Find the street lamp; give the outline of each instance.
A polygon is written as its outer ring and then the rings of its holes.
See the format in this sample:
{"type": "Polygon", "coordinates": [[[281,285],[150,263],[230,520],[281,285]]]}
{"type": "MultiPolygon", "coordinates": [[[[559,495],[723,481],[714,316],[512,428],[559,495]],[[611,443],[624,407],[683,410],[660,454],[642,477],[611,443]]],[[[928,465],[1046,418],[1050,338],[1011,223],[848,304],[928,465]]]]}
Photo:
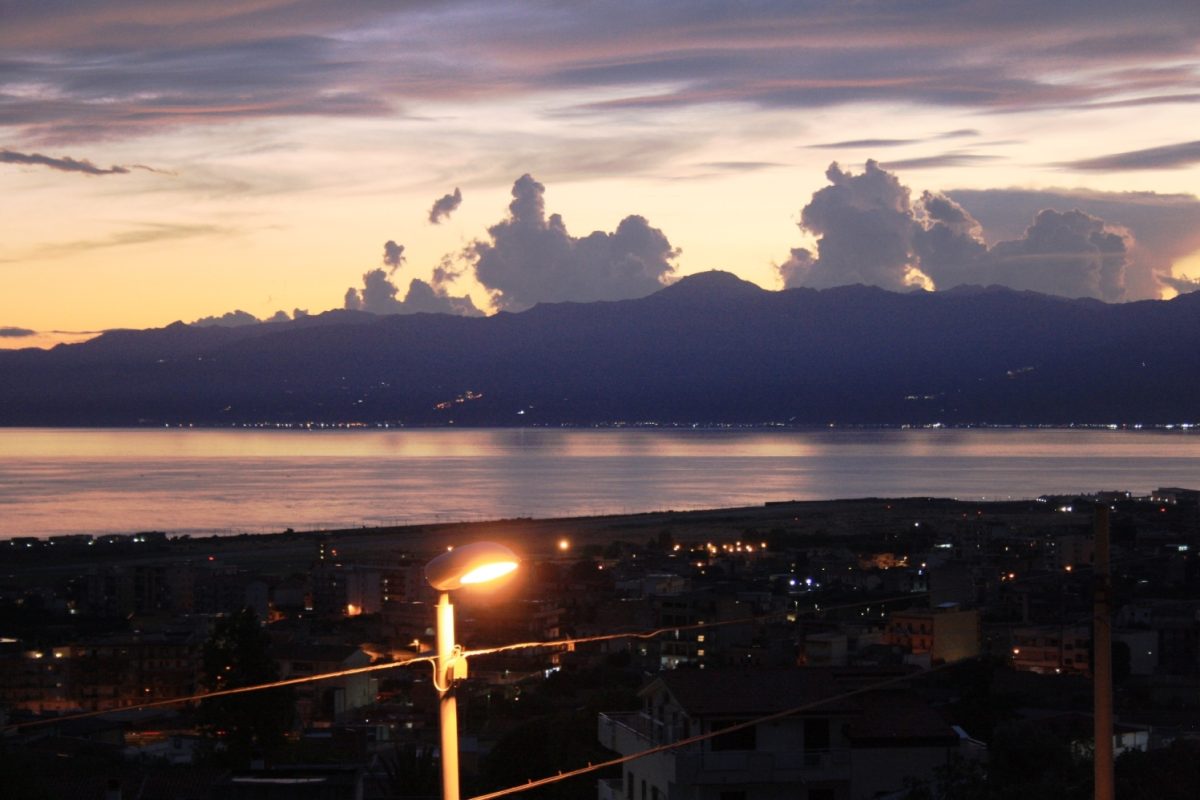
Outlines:
{"type": "Polygon", "coordinates": [[[427,582],[440,593],[437,609],[437,661],[435,667],[435,688],[439,691],[440,705],[441,759],[443,800],[459,800],[457,715],[454,681],[465,676],[465,660],[457,651],[454,633],[453,607],[449,600],[449,592],[464,586],[477,585],[497,579],[515,570],[520,562],[515,554],[502,544],[479,542],[449,550],[428,563],[425,572],[427,582]]]}

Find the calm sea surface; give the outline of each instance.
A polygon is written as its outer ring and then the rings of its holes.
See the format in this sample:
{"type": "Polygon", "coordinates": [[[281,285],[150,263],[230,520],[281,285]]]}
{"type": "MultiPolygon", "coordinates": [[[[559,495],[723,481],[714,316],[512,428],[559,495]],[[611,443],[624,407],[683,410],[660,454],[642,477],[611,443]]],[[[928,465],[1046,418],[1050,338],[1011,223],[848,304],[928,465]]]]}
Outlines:
{"type": "Polygon", "coordinates": [[[161,530],[180,533],[234,533],[353,526],[689,509],[760,504],[764,501],[923,495],[968,498],[1028,498],[1044,493],[1125,489],[1143,493],[1162,485],[1200,486],[1200,432],[1148,432],[1081,430],[692,431],[688,430],[393,430],[301,431],[0,429],[0,537],[161,530]]]}

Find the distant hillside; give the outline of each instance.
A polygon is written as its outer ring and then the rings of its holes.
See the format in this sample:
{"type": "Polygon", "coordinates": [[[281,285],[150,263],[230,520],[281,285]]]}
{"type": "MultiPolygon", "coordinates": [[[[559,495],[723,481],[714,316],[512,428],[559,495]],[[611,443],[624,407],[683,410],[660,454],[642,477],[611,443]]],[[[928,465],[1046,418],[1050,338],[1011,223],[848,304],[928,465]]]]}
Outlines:
{"type": "Polygon", "coordinates": [[[899,294],[862,286],[769,292],[722,272],[691,276],[646,298],[614,302],[544,304],[521,313],[479,319],[425,314],[380,317],[342,310],[291,322],[229,328],[173,325],[159,330],[111,332],[89,342],[42,351],[0,351],[0,425],[91,425],[232,424],[266,422],[390,422],[411,425],[546,425],[650,421],[666,423],[915,424],[1160,423],[1200,420],[1200,292],[1165,301],[1109,305],[991,287],[899,294]]]}

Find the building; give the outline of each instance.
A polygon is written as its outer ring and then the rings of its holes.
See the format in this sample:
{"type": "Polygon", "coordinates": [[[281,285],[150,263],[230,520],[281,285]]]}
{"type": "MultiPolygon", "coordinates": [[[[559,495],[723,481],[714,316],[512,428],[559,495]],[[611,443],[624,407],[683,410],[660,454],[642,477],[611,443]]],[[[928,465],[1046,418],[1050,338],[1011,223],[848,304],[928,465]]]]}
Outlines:
{"type": "Polygon", "coordinates": [[[863,800],[903,789],[909,779],[926,779],[960,749],[961,737],[935,712],[906,689],[888,688],[847,697],[845,693],[903,673],[853,669],[679,670],[662,673],[641,691],[642,711],[600,715],[598,732],[601,744],[624,755],[732,727],[729,733],[627,762],[622,778],[600,783],[599,800],[863,800]],[[806,710],[739,727],[760,718],[807,706],[806,710]]]}
{"type": "Polygon", "coordinates": [[[1086,674],[1090,672],[1089,658],[1091,645],[1090,629],[1084,625],[1043,625],[1014,628],[1012,632],[1012,664],[1015,669],[1041,673],[1086,674]]]}
{"type": "Polygon", "coordinates": [[[827,631],[813,633],[806,635],[803,642],[803,663],[807,666],[845,666],[848,661],[848,638],[845,632],[839,631],[827,631]]]}
{"type": "MultiPolygon", "coordinates": [[[[373,673],[356,673],[296,687],[296,704],[298,716],[303,724],[311,724],[318,721],[335,721],[343,719],[348,711],[375,703],[378,690],[378,679],[373,673]]],[[[281,680],[367,667],[371,662],[371,655],[354,645],[285,644],[275,648],[273,652],[279,667],[281,680]]]]}
{"type": "Polygon", "coordinates": [[[975,610],[962,610],[952,607],[927,610],[910,610],[895,612],[890,615],[884,631],[883,644],[899,646],[926,666],[956,661],[979,655],[981,638],[979,613],[975,610]]]}

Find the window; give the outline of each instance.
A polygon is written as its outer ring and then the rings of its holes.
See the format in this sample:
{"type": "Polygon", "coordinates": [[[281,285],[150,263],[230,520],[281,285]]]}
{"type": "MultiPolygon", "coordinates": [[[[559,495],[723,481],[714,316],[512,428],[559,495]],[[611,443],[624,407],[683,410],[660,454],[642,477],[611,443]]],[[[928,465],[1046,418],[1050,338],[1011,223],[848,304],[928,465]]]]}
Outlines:
{"type": "Polygon", "coordinates": [[[626,773],[626,792],[625,792],[627,800],[634,800],[634,777],[632,771],[626,773]]]}
{"type": "Polygon", "coordinates": [[[804,749],[809,751],[816,750],[830,750],[830,729],[829,720],[824,718],[804,719],[804,749]]]}
{"type": "MultiPolygon", "coordinates": [[[[711,750],[716,751],[743,751],[756,749],[756,734],[757,726],[749,726],[729,733],[714,737],[711,741],[711,750]]],[[[740,724],[744,720],[727,720],[711,723],[711,730],[715,732],[740,724]]]]}

